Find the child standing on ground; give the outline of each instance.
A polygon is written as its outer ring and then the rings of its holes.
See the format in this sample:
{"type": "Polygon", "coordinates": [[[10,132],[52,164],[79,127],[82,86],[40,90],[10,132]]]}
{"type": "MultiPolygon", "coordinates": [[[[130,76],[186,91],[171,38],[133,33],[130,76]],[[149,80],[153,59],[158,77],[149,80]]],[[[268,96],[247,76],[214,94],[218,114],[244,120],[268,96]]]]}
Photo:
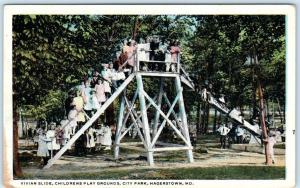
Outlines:
{"type": "Polygon", "coordinates": [[[267,147],[268,145],[267,149],[269,154],[268,158],[269,156],[272,160],[272,163],[275,164],[274,150],[274,146],[276,142],[275,136],[276,136],[275,134],[271,134],[267,139],[264,139],[264,142],[268,142],[267,147]]]}
{"type": "Polygon", "coordinates": [[[47,142],[51,142],[51,140],[49,139],[47,139],[46,135],[44,130],[41,130],[38,132],[39,136],[38,147],[37,156],[41,157],[43,161],[43,165],[46,165],[48,161],[50,155],[49,154],[47,143],[47,142]]]}

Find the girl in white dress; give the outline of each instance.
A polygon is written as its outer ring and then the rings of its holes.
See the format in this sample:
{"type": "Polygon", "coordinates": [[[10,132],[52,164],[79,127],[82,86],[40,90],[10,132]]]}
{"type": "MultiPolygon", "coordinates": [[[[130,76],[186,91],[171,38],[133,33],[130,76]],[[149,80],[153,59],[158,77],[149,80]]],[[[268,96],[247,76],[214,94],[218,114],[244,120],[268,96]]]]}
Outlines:
{"type": "Polygon", "coordinates": [[[38,145],[37,156],[41,157],[43,161],[43,165],[46,165],[50,155],[49,154],[48,148],[47,145],[48,142],[51,142],[51,140],[47,138],[44,131],[43,130],[39,132],[39,138],[38,145]]]}
{"type": "Polygon", "coordinates": [[[146,45],[145,44],[143,39],[140,39],[140,43],[138,44],[137,45],[138,60],[140,61],[144,61],[146,60],[146,56],[145,49],[144,49],[146,45]]]}
{"type": "Polygon", "coordinates": [[[73,135],[74,135],[76,130],[77,124],[77,113],[78,113],[75,107],[75,105],[73,105],[73,109],[71,110],[70,111],[68,115],[69,125],[71,130],[70,134],[73,135]]]}
{"type": "Polygon", "coordinates": [[[110,146],[112,145],[112,140],[111,138],[112,134],[111,130],[109,126],[106,126],[104,129],[103,133],[104,131],[104,133],[102,145],[106,146],[105,150],[110,150],[110,146]]]}
{"type": "Polygon", "coordinates": [[[149,37],[147,37],[146,42],[144,45],[145,57],[145,61],[149,61],[150,55],[150,44],[151,38],[149,37]]]}
{"type": "Polygon", "coordinates": [[[166,69],[166,72],[169,72],[171,67],[171,63],[172,59],[171,60],[170,46],[169,41],[166,41],[165,47],[166,45],[165,54],[166,69]]]}
{"type": "Polygon", "coordinates": [[[107,98],[111,95],[111,89],[110,85],[111,81],[111,72],[109,68],[108,70],[108,65],[105,65],[103,70],[101,72],[102,77],[104,78],[104,83],[103,81],[105,94],[107,98]]]}
{"type": "MultiPolygon", "coordinates": [[[[63,120],[60,122],[62,129],[63,127],[63,145],[66,145],[70,139],[71,137],[71,127],[69,121],[70,120],[63,120]]],[[[71,147],[67,148],[70,149],[71,149],[71,147]]]]}
{"type": "Polygon", "coordinates": [[[102,125],[101,126],[99,129],[95,129],[96,137],[96,141],[95,142],[96,146],[96,150],[100,150],[101,148],[101,137],[103,136],[103,132],[102,125]]]}
{"type": "Polygon", "coordinates": [[[96,97],[100,105],[100,108],[106,100],[105,91],[105,87],[103,81],[99,79],[98,81],[98,85],[97,83],[95,87],[96,93],[96,97]]]}
{"type": "Polygon", "coordinates": [[[92,108],[93,110],[97,110],[101,108],[99,107],[101,107],[99,102],[98,101],[97,97],[96,92],[95,90],[92,90],[92,105],[93,103],[92,108]]]}
{"type": "Polygon", "coordinates": [[[51,129],[47,131],[46,136],[48,140],[52,140],[51,141],[47,143],[48,150],[49,150],[55,153],[55,151],[59,150],[60,149],[60,145],[58,144],[57,143],[56,136],[55,125],[54,123],[51,127],[51,129]]]}

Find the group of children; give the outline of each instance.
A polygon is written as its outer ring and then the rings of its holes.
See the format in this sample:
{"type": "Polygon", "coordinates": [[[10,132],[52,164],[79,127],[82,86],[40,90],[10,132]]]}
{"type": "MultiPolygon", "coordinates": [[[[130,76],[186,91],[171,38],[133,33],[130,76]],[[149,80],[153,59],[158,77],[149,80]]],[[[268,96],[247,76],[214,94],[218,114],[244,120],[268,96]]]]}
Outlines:
{"type": "Polygon", "coordinates": [[[115,61],[116,67],[128,67],[127,64],[131,68],[136,68],[136,62],[139,61],[140,65],[139,69],[142,71],[163,71],[170,72],[168,71],[176,72],[176,65],[179,59],[180,49],[178,39],[171,42],[162,40],[157,36],[150,36],[145,40],[141,38],[138,44],[133,40],[127,41],[126,39],[124,42],[121,51],[117,52],[117,56],[121,57],[115,61]],[[127,61],[122,60],[124,56],[127,61]]]}
{"type": "MultiPolygon", "coordinates": [[[[44,164],[46,164],[50,156],[54,155],[59,149],[68,143],[68,142],[76,132],[82,128],[82,127],[105,102],[122,83],[125,79],[125,69],[118,71],[113,68],[113,64],[102,64],[102,69],[100,73],[98,71],[94,71],[87,76],[81,84],[69,91],[68,96],[65,102],[66,119],[61,121],[59,126],[52,124],[47,131],[41,128],[37,131],[38,135],[38,151],[37,155],[43,158],[44,164]]],[[[75,142],[74,149],[76,155],[84,155],[89,152],[93,152],[102,148],[109,149],[112,144],[112,131],[109,125],[105,126],[98,120],[96,120],[91,127],[84,132],[75,142]]]]}
{"type": "MultiPolygon", "coordinates": [[[[60,124],[57,127],[55,123],[51,124],[49,130],[45,130],[44,128],[40,128],[37,130],[38,136],[38,147],[37,156],[43,157],[43,165],[46,165],[49,158],[54,156],[58,151],[62,147],[67,144],[67,143],[72,137],[76,133],[75,129],[77,129],[78,125],[71,121],[66,120],[62,120],[60,124]]],[[[110,149],[112,142],[112,132],[110,126],[99,125],[101,126],[95,126],[91,127],[81,135],[75,143],[74,148],[75,155],[84,155],[95,152],[95,151],[104,149],[105,150],[110,149]]],[[[68,150],[72,149],[71,145],[68,150]]]]}

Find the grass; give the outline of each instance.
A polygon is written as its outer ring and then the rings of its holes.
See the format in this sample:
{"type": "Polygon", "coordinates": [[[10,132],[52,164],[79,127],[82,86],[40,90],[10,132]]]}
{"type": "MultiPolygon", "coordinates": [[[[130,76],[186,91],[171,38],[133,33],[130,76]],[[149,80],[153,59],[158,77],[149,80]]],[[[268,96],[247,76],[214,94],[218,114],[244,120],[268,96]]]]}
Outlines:
{"type": "Polygon", "coordinates": [[[33,177],[26,173],[22,179],[85,179],[95,180],[106,179],[117,179],[121,180],[134,179],[142,179],[153,180],[158,179],[162,180],[173,179],[178,179],[185,180],[183,179],[206,180],[221,180],[234,179],[253,180],[257,179],[261,180],[272,179],[285,179],[285,167],[251,166],[231,166],[227,167],[189,168],[165,169],[146,169],[124,170],[111,170],[103,172],[83,173],[69,173],[62,175],[48,175],[48,176],[40,174],[33,177]]]}

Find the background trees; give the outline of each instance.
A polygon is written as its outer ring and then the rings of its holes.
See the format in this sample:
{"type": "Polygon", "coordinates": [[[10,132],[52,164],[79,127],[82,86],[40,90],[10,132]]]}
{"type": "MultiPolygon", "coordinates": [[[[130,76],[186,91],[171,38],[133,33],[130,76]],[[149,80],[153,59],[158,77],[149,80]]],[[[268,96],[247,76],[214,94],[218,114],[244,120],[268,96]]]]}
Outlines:
{"type": "MultiPolygon", "coordinates": [[[[265,101],[278,101],[281,107],[285,107],[285,16],[198,16],[176,15],[160,15],[156,16],[144,15],[123,16],[85,15],[15,15],[13,20],[13,89],[15,96],[15,111],[21,108],[34,118],[39,119],[54,120],[63,118],[64,113],[63,104],[67,91],[72,87],[79,84],[81,80],[91,68],[100,69],[100,63],[108,63],[114,60],[116,51],[120,50],[122,41],[133,37],[137,40],[152,35],[158,35],[167,40],[179,39],[182,50],[182,63],[193,78],[198,93],[207,84],[212,84],[213,91],[216,95],[225,94],[225,98],[230,108],[239,107],[243,110],[247,106],[252,108],[252,115],[257,114],[257,91],[258,81],[262,84],[265,101]]],[[[201,102],[199,95],[186,89],[184,93],[185,101],[190,116],[190,120],[198,125],[198,131],[206,133],[209,120],[209,106],[201,102]]],[[[151,85],[151,81],[147,81],[147,85],[151,85]]]]}
{"type": "MultiPolygon", "coordinates": [[[[115,52],[121,49],[122,40],[131,38],[134,34],[136,39],[145,38],[150,35],[158,35],[167,40],[180,39],[182,51],[182,62],[194,80],[198,93],[205,84],[212,84],[215,95],[225,94],[228,103],[231,108],[238,106],[242,109],[246,106],[251,106],[254,115],[256,114],[257,98],[256,92],[257,88],[257,81],[260,80],[264,90],[266,100],[279,101],[280,106],[284,106],[285,92],[285,16],[187,16],[183,15],[135,16],[62,15],[44,16],[38,15],[23,15],[13,17],[13,69],[14,89],[18,108],[22,107],[35,117],[49,120],[54,117],[63,118],[63,101],[68,90],[75,85],[79,84],[90,68],[100,69],[100,64],[112,62],[116,57],[115,52]],[[253,63],[256,58],[259,63],[253,63]]],[[[199,114],[201,109],[206,113],[205,117],[194,121],[207,127],[207,117],[208,105],[200,104],[200,100],[190,100],[198,97],[195,93],[186,91],[185,96],[191,110],[191,114],[199,114]]]]}
{"type": "MultiPolygon", "coordinates": [[[[243,110],[243,106],[251,106],[253,110],[252,114],[257,115],[257,97],[256,93],[258,80],[262,83],[265,94],[265,99],[276,98],[282,102],[279,103],[284,104],[284,94],[283,90],[285,79],[285,73],[284,69],[285,63],[285,58],[283,54],[279,55],[278,50],[280,48],[281,53],[285,53],[285,44],[284,40],[285,32],[285,20],[284,16],[199,16],[195,18],[199,22],[190,44],[194,53],[193,66],[193,70],[201,69],[195,75],[199,89],[206,82],[213,85],[213,92],[217,94],[225,94],[230,108],[239,107],[243,110]],[[253,63],[256,56],[259,63],[253,63]],[[279,74],[276,70],[281,70],[279,74]],[[277,60],[273,59],[276,55],[277,60]]],[[[202,123],[198,121],[203,126],[207,126],[207,114],[202,119],[202,123]]],[[[208,111],[207,105],[203,104],[203,113],[208,111]]]]}

